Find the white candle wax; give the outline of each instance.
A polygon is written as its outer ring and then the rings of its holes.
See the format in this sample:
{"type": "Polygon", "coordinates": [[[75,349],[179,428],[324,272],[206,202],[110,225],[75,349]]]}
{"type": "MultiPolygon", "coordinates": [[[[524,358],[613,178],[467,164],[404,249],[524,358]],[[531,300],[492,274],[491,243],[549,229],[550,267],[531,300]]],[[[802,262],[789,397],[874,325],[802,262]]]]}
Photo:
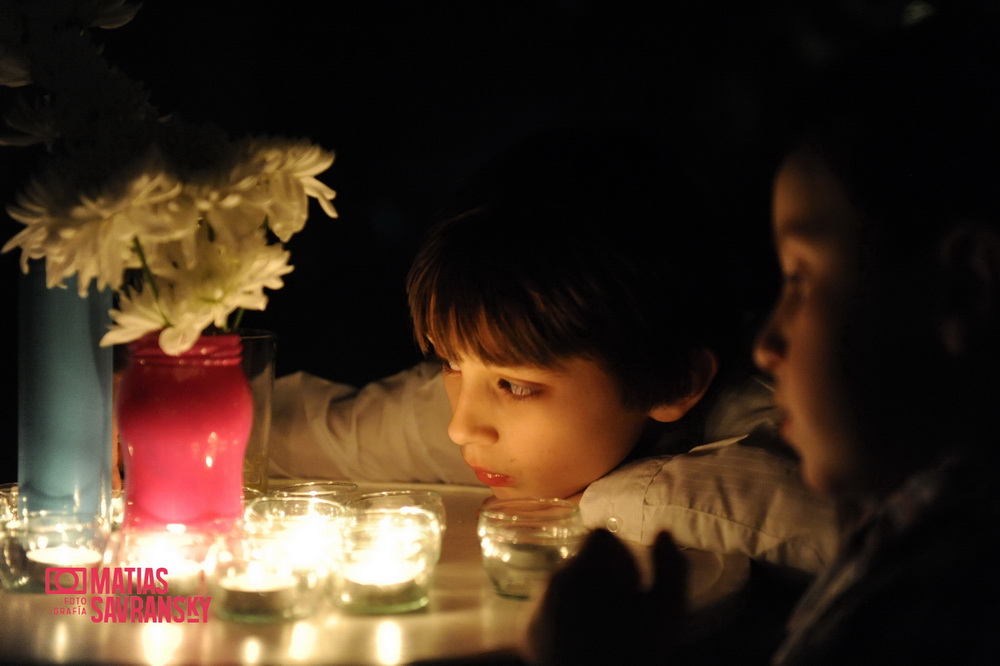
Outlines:
{"type": "Polygon", "coordinates": [[[238,574],[225,578],[220,582],[221,586],[230,591],[251,592],[264,593],[293,588],[296,583],[294,577],[258,572],[238,574]]]}
{"type": "Polygon", "coordinates": [[[169,536],[158,535],[136,539],[126,561],[118,565],[157,570],[161,568],[166,570],[164,577],[168,587],[168,594],[181,596],[199,594],[203,565],[198,558],[198,549],[169,536]]]}
{"type": "Polygon", "coordinates": [[[34,581],[34,585],[43,586],[46,591],[62,591],[68,593],[86,593],[86,575],[81,576],[78,569],[87,569],[99,566],[102,560],[102,554],[85,547],[75,547],[63,545],[32,550],[26,554],[28,562],[27,573],[30,580],[34,581]],[[48,576],[45,571],[50,568],[56,569],[48,576]]]}
{"type": "Polygon", "coordinates": [[[360,548],[351,551],[345,559],[343,575],[349,580],[358,584],[382,586],[396,585],[414,580],[426,568],[426,559],[420,552],[423,546],[422,533],[412,526],[398,526],[385,523],[366,531],[370,541],[360,548]]]}
{"type": "Polygon", "coordinates": [[[35,563],[49,567],[91,567],[96,566],[102,561],[102,555],[96,551],[83,547],[74,547],[63,544],[59,546],[33,550],[27,553],[27,558],[35,563]]]}
{"type": "Polygon", "coordinates": [[[293,576],[263,572],[252,568],[245,573],[232,575],[220,580],[222,610],[224,615],[247,616],[266,616],[281,617],[293,613],[296,601],[296,580],[293,576]]]}
{"type": "Polygon", "coordinates": [[[423,570],[422,562],[418,562],[400,559],[391,553],[368,551],[354,553],[355,561],[346,564],[343,573],[345,578],[355,583],[364,585],[383,586],[396,585],[414,580],[423,570]]]}
{"type": "Polygon", "coordinates": [[[199,589],[202,567],[200,563],[189,560],[179,560],[168,563],[164,567],[167,571],[164,577],[167,583],[169,593],[173,595],[188,595],[195,594],[199,589]]]}

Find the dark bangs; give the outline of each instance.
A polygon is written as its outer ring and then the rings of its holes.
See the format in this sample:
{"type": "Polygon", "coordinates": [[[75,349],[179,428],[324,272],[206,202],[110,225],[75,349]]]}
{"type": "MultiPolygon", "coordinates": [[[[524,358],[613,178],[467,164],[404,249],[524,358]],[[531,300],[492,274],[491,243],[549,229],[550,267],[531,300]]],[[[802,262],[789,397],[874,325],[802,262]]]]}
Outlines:
{"type": "Polygon", "coordinates": [[[552,252],[548,238],[563,245],[569,241],[521,228],[518,233],[505,224],[495,232],[488,212],[477,211],[437,226],[424,243],[411,268],[407,282],[408,300],[417,342],[423,352],[449,359],[468,354],[493,365],[557,367],[560,358],[574,356],[599,357],[589,322],[593,322],[592,298],[601,294],[585,293],[568,278],[577,278],[579,273],[563,265],[559,258],[564,252],[552,252]]]}
{"type": "Polygon", "coordinates": [[[479,172],[429,229],[411,267],[407,282],[409,305],[416,338],[421,349],[450,359],[468,355],[494,365],[556,367],[571,356],[595,361],[618,383],[625,407],[644,410],[688,394],[692,367],[701,349],[712,349],[721,362],[724,350],[743,337],[737,323],[742,315],[737,296],[748,279],[743,262],[725,260],[726,245],[742,249],[732,228],[721,231],[718,217],[707,213],[705,201],[691,195],[686,171],[654,142],[617,135],[537,135],[509,151],[479,172]]]}

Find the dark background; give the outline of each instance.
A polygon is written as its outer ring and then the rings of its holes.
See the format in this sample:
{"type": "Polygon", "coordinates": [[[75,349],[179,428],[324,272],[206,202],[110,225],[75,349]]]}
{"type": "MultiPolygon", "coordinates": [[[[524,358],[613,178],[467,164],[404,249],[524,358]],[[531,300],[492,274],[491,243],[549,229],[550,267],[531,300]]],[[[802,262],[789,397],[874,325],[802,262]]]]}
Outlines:
{"type": "MultiPolygon", "coordinates": [[[[582,125],[637,129],[670,138],[698,185],[691,194],[732,219],[734,232],[747,247],[747,280],[758,286],[762,305],[771,297],[773,273],[769,268],[767,210],[773,139],[794,106],[798,87],[834,55],[899,21],[905,2],[761,0],[752,3],[601,0],[454,1],[398,0],[320,1],[286,0],[257,6],[229,0],[147,0],[132,23],[116,30],[94,32],[109,62],[145,84],[161,112],[218,124],[234,135],[263,134],[308,138],[337,153],[336,162],[321,179],[338,191],[339,220],[328,220],[316,207],[304,231],[289,243],[295,268],[263,313],[249,313],[244,325],[273,329],[279,334],[278,374],[302,369],[355,385],[398,371],[420,359],[410,333],[403,282],[420,235],[435,211],[475,168],[523,135],[553,126],[582,125]]],[[[0,482],[16,479],[16,314],[17,252],[0,256],[0,482]]],[[[5,147],[0,150],[0,196],[9,203],[31,169],[35,151],[5,147]]],[[[0,237],[5,242],[20,226],[2,217],[0,237]]]]}

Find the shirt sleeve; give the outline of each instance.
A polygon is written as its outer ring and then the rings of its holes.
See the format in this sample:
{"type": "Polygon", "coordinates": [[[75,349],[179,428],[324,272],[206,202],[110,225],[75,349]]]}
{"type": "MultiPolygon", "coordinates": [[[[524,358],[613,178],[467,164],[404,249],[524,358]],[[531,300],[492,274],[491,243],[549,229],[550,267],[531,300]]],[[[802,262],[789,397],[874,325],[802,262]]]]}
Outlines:
{"type": "Polygon", "coordinates": [[[270,472],[273,476],[300,478],[344,478],[363,481],[386,481],[479,484],[471,470],[463,461],[459,448],[447,436],[450,409],[439,370],[435,364],[421,363],[409,369],[358,389],[301,372],[279,378],[275,384],[271,433],[269,440],[270,472]]]}
{"type": "Polygon", "coordinates": [[[723,553],[741,553],[756,559],[813,573],[820,571],[832,560],[838,545],[838,520],[834,503],[811,492],[801,481],[797,462],[752,444],[755,435],[730,439],[696,448],[684,454],[643,459],[621,467],[590,485],[583,495],[579,507],[588,528],[605,527],[624,539],[650,545],[661,530],[669,530],[678,546],[723,553]]]}

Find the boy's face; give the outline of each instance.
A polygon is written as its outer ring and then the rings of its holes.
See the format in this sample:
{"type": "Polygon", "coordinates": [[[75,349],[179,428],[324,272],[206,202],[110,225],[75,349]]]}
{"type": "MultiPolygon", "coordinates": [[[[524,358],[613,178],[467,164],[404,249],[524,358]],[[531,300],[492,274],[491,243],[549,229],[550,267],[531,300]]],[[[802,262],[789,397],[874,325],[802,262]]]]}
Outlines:
{"type": "Polygon", "coordinates": [[[648,419],[647,413],[628,410],[622,406],[617,383],[596,362],[579,358],[570,359],[557,368],[523,367],[502,367],[485,364],[473,357],[460,357],[444,362],[444,383],[452,408],[452,418],[448,430],[450,438],[462,447],[462,455],[483,483],[490,485],[496,497],[520,497],[565,498],[573,496],[618,465],[635,445],[648,419]]]}
{"type": "Polygon", "coordinates": [[[760,334],[755,352],[757,364],[776,378],[776,401],[785,414],[781,434],[800,455],[804,478],[809,485],[825,492],[847,492],[865,484],[864,472],[871,468],[859,443],[858,421],[851,404],[844,339],[859,292],[859,220],[840,184],[820,159],[802,151],[789,157],[780,169],[775,183],[773,202],[773,224],[778,256],[784,278],[782,293],[766,327],[760,334]]]}

